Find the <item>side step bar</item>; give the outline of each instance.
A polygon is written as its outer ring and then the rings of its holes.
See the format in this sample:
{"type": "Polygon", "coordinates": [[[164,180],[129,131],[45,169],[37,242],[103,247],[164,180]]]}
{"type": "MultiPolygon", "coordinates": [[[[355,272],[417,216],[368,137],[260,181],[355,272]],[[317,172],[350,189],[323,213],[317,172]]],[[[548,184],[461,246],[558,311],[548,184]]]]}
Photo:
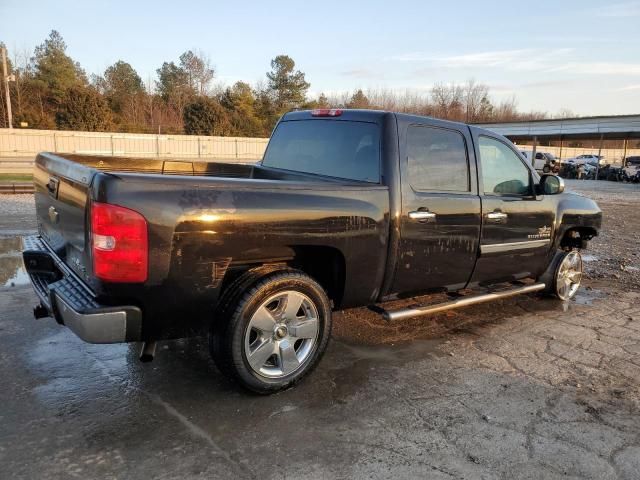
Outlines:
{"type": "Polygon", "coordinates": [[[390,321],[394,321],[432,314],[453,309],[517,295],[539,291],[545,288],[545,283],[537,283],[530,285],[524,286],[502,291],[460,298],[455,300],[443,303],[432,305],[413,308],[408,308],[391,311],[384,311],[382,315],[385,320],[390,321]]]}

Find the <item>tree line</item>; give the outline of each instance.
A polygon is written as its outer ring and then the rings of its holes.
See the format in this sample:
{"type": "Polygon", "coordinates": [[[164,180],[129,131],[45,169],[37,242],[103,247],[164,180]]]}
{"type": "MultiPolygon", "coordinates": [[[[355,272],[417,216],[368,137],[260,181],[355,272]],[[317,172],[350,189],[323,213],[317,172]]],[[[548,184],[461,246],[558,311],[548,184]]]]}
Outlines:
{"type": "MultiPolygon", "coordinates": [[[[488,86],[470,79],[464,85],[436,83],[427,94],[413,91],[399,92],[389,89],[367,90],[358,89],[350,93],[309,96],[310,83],[288,55],[279,55],[272,59],[264,80],[255,85],[240,81],[227,87],[214,84],[216,73],[209,58],[203,53],[190,50],[182,54],[177,60],[165,62],[156,70],[156,78],[144,81],[129,62],[118,60],[99,75],[90,75],[67,54],[67,46],[59,32],[53,30],[47,38],[31,52],[11,52],[8,68],[15,78],[10,87],[14,126],[45,129],[155,133],[180,133],[205,135],[267,137],[282,114],[293,109],[332,108],[362,108],[390,110],[468,122],[508,121],[546,118],[546,112],[519,113],[515,98],[499,102],[492,100],[488,86]]],[[[8,127],[4,89],[1,88],[0,127],[8,127]]]]}

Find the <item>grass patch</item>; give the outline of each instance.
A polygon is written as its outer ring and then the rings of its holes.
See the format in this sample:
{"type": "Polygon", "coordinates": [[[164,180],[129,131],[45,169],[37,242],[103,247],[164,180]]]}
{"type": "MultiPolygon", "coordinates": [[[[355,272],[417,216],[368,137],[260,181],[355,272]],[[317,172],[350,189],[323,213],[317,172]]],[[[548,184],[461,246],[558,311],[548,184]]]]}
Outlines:
{"type": "Polygon", "coordinates": [[[0,173],[0,183],[26,182],[33,182],[33,175],[29,174],[20,174],[0,173]]]}

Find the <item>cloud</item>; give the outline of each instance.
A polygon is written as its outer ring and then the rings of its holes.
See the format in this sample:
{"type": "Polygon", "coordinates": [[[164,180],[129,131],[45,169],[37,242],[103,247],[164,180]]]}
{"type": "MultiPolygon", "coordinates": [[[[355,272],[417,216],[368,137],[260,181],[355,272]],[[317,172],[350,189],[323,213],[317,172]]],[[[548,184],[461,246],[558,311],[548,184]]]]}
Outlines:
{"type": "Polygon", "coordinates": [[[530,49],[494,51],[457,55],[435,58],[434,61],[445,67],[455,68],[484,66],[484,67],[507,66],[512,65],[524,58],[529,58],[534,52],[530,49]]]}
{"type": "Polygon", "coordinates": [[[370,78],[378,75],[375,74],[375,73],[368,69],[351,69],[353,70],[349,70],[341,72],[340,73],[341,75],[356,78],[370,78]]]}
{"type": "MultiPolygon", "coordinates": [[[[575,50],[571,48],[557,48],[555,49],[525,49],[503,50],[470,53],[458,55],[436,56],[418,52],[409,53],[395,56],[390,59],[401,62],[422,63],[428,62],[430,67],[457,69],[499,68],[506,71],[537,72],[541,74],[563,72],[580,75],[601,75],[640,76],[640,63],[580,61],[570,61],[575,50]]],[[[423,72],[419,68],[415,73],[423,72]]]]}
{"type": "Polygon", "coordinates": [[[530,49],[523,49],[519,50],[492,51],[459,55],[445,56],[436,56],[422,52],[411,52],[390,57],[390,60],[395,61],[412,63],[435,62],[444,66],[455,67],[486,65],[493,66],[503,64],[519,56],[531,51],[530,49]]]}
{"type": "Polygon", "coordinates": [[[549,72],[569,72],[574,74],[591,75],[604,75],[627,76],[640,76],[640,64],[636,63],[608,62],[569,62],[565,64],[556,66],[547,70],[549,72]]]}
{"type": "Polygon", "coordinates": [[[633,2],[616,3],[596,8],[592,10],[593,14],[599,17],[618,18],[635,17],[640,16],[640,1],[631,1],[633,2]]]}
{"type": "Polygon", "coordinates": [[[571,85],[575,84],[575,80],[559,79],[553,79],[549,80],[543,80],[525,83],[518,86],[518,88],[522,89],[526,88],[527,89],[531,88],[532,89],[553,87],[557,87],[571,85]]]}
{"type": "Polygon", "coordinates": [[[560,48],[551,50],[539,49],[524,49],[502,50],[479,52],[458,55],[436,56],[419,52],[412,52],[391,57],[389,60],[408,63],[424,63],[428,62],[440,68],[491,68],[500,67],[508,70],[523,71],[532,71],[549,68],[556,63],[558,58],[563,59],[573,52],[573,48],[560,48]]]}
{"type": "Polygon", "coordinates": [[[635,91],[640,90],[640,84],[636,84],[634,85],[629,85],[616,89],[615,91],[625,92],[626,91],[635,91]]]}

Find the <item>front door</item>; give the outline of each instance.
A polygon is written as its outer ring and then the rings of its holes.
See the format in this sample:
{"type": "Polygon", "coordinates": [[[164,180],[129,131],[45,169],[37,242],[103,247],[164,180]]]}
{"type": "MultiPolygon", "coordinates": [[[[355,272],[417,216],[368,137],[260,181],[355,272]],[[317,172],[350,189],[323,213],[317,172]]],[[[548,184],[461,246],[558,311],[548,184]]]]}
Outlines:
{"type": "Polygon", "coordinates": [[[482,208],[482,230],[479,256],[472,282],[480,284],[514,280],[538,275],[544,269],[553,236],[555,210],[553,202],[547,197],[536,195],[533,188],[533,182],[537,175],[514,150],[512,146],[499,138],[475,133],[474,140],[479,160],[479,173],[482,208]]]}
{"type": "Polygon", "coordinates": [[[401,230],[398,258],[392,293],[408,293],[443,289],[456,290],[464,287],[469,280],[476,261],[480,231],[480,200],[477,191],[475,160],[468,127],[456,129],[445,123],[432,121],[427,124],[410,123],[399,125],[400,143],[400,162],[402,198],[401,230]]]}

